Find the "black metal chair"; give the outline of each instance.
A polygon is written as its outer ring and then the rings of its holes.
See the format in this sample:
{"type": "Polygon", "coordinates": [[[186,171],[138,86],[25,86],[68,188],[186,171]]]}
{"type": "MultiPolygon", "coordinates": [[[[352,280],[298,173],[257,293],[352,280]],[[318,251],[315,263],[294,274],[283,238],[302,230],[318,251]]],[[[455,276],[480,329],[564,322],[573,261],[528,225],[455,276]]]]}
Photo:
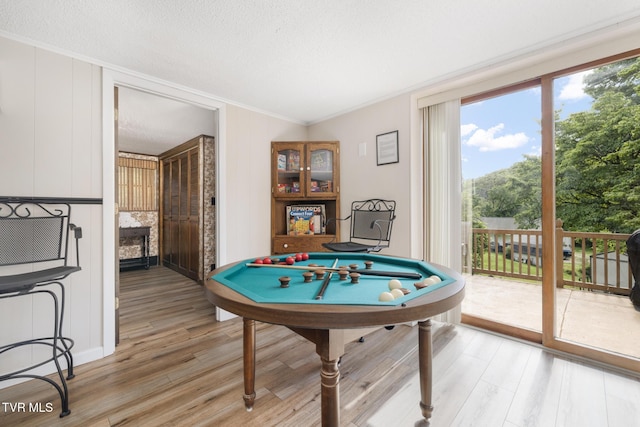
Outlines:
{"type": "Polygon", "coordinates": [[[640,310],[640,230],[636,230],[627,240],[627,252],[632,274],[634,278],[634,285],[631,290],[630,294],[630,298],[635,308],[640,310]]]}
{"type": "Polygon", "coordinates": [[[34,338],[9,344],[0,342],[0,356],[11,350],[30,345],[51,347],[51,356],[41,360],[35,361],[32,365],[7,373],[0,374],[0,381],[20,378],[39,379],[49,383],[58,391],[61,401],[61,418],[69,414],[69,395],[66,380],[74,377],[71,349],[74,343],[72,339],[62,335],[62,331],[65,303],[65,289],[62,280],[71,274],[80,270],[78,241],[82,236],[82,230],[70,222],[70,205],[62,203],[41,203],[9,199],[0,201],[0,266],[12,266],[23,264],[44,265],[44,268],[23,273],[0,276],[0,299],[12,298],[32,295],[47,294],[52,298],[54,308],[53,331],[51,336],[34,338]],[[55,364],[60,384],[50,378],[29,373],[29,371],[51,362],[55,364]],[[76,266],[68,265],[69,233],[71,229],[74,233],[76,252],[76,266]],[[65,379],[59,358],[64,358],[67,366],[67,375],[65,379]],[[48,285],[58,285],[60,289],[60,299],[55,291],[48,285]]]}
{"type": "Polygon", "coordinates": [[[354,201],[351,206],[351,214],[347,217],[343,219],[328,219],[327,226],[332,221],[345,221],[350,219],[350,237],[348,242],[336,242],[335,239],[322,245],[331,251],[342,252],[378,252],[384,248],[389,247],[391,236],[393,222],[395,219],[395,211],[396,205],[395,201],[378,199],[370,199],[362,201],[354,201]]]}

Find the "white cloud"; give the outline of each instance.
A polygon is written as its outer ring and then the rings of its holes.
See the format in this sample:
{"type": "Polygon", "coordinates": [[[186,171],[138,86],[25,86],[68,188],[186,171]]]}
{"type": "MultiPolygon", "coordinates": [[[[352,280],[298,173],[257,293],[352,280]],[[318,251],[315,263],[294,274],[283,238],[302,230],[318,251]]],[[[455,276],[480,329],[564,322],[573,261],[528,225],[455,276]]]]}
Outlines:
{"type": "Polygon", "coordinates": [[[470,134],[477,129],[478,129],[478,126],[472,123],[470,124],[461,125],[461,136],[464,137],[470,134]]]}
{"type": "Polygon", "coordinates": [[[466,145],[473,147],[477,147],[481,152],[494,151],[517,148],[526,144],[531,139],[522,132],[498,136],[498,135],[504,128],[504,123],[499,124],[486,130],[482,129],[476,129],[468,140],[466,141],[466,145]]]}
{"type": "Polygon", "coordinates": [[[532,145],[534,146],[531,146],[529,154],[535,156],[540,157],[541,155],[541,146],[536,145],[532,145]]]}
{"type": "Polygon", "coordinates": [[[566,84],[562,88],[558,97],[559,100],[566,101],[575,101],[589,96],[584,92],[584,85],[583,80],[585,76],[593,72],[593,70],[589,70],[583,72],[577,73],[569,76],[566,84]]]}

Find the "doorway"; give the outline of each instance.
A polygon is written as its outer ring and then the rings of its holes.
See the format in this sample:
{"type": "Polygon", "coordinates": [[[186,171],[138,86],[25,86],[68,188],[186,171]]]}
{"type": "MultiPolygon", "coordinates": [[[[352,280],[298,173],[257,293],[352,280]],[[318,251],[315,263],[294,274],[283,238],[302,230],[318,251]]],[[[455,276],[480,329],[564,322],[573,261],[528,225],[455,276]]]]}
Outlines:
{"type": "Polygon", "coordinates": [[[526,87],[518,87],[513,91],[501,90],[486,98],[465,103],[461,107],[462,150],[465,215],[463,222],[468,225],[466,241],[470,242],[466,263],[469,298],[463,302],[462,311],[466,320],[486,324],[500,324],[517,331],[519,337],[534,336],[537,341],[542,331],[542,288],[541,284],[543,243],[541,236],[541,146],[540,129],[541,103],[539,82],[533,81],[526,87]]]}
{"type": "MultiPolygon", "coordinates": [[[[219,121],[220,111],[224,106],[210,99],[206,99],[183,91],[124,75],[109,72],[105,69],[103,91],[105,103],[104,114],[104,141],[113,141],[113,146],[105,146],[104,155],[104,218],[113,217],[114,221],[104,221],[104,347],[106,356],[114,352],[118,328],[118,310],[119,301],[115,297],[118,287],[119,271],[117,251],[119,247],[118,230],[120,213],[117,208],[118,195],[116,187],[117,156],[119,151],[155,156],[197,135],[205,133],[216,137],[215,151],[218,151],[219,121]],[[148,116],[154,110],[161,110],[162,114],[156,115],[156,120],[161,120],[161,126],[150,126],[148,116]],[[116,87],[120,93],[117,105],[113,96],[116,87]],[[116,116],[119,120],[118,126],[113,126],[116,116]],[[201,118],[194,124],[195,117],[201,118]],[[123,96],[124,92],[132,97],[123,96]],[[123,139],[123,133],[128,135],[123,139]],[[172,104],[171,109],[166,106],[172,104]]],[[[152,251],[158,253],[157,240],[152,243],[152,251]]],[[[220,242],[216,238],[215,249],[216,255],[220,242]]],[[[212,225],[217,231],[220,227],[219,221],[212,225]]],[[[224,194],[219,194],[217,199],[224,198],[224,194]]],[[[216,160],[221,158],[216,152],[216,160]]],[[[217,263],[217,256],[212,264],[217,263]]]]}

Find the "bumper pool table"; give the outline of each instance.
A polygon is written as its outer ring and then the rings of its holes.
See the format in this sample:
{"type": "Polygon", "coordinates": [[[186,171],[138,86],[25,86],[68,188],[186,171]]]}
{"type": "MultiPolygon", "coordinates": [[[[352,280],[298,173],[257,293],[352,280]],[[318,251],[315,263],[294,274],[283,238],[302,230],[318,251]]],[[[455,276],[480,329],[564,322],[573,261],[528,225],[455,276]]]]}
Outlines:
{"type": "Polygon", "coordinates": [[[425,420],[429,422],[432,412],[432,358],[431,317],[449,310],[460,304],[464,296],[464,281],[460,275],[451,269],[413,259],[373,254],[325,252],[309,254],[309,260],[296,262],[291,266],[277,264],[288,256],[280,254],[274,263],[266,266],[254,266],[255,258],[226,265],[211,272],[205,284],[205,294],[211,303],[243,318],[244,396],[246,410],[252,410],[255,398],[255,321],[285,326],[315,344],[322,363],[321,372],[321,409],[323,426],[338,426],[340,422],[339,381],[340,377],[338,361],[344,353],[345,345],[363,335],[363,329],[417,321],[421,396],[420,406],[425,420]],[[407,289],[409,293],[389,301],[380,301],[381,292],[389,291],[389,282],[393,279],[399,280],[402,288],[407,289]],[[341,278],[338,270],[342,266],[360,274],[356,284],[349,277],[341,278]],[[310,282],[302,276],[306,269],[313,270],[321,267],[327,268],[323,277],[316,273],[310,282]],[[435,284],[419,289],[414,284],[436,275],[435,284]],[[284,275],[291,278],[285,288],[280,280],[284,275]]]}

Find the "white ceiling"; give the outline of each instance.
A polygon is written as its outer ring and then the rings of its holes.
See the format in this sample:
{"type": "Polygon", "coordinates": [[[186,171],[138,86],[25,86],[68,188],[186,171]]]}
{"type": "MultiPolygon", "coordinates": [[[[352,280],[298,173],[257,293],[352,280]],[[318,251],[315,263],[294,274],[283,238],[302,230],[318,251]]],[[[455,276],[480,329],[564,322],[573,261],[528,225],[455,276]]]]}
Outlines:
{"type": "Polygon", "coordinates": [[[120,151],[152,155],[158,155],[201,134],[210,135],[216,135],[215,127],[217,122],[213,111],[171,99],[125,87],[118,87],[118,147],[120,151]]]}
{"type": "Polygon", "coordinates": [[[594,31],[610,28],[640,18],[640,1],[634,0],[226,0],[0,0],[0,34],[107,66],[138,73],[190,88],[228,102],[302,123],[313,123],[404,92],[446,80],[552,46],[594,31]]]}

